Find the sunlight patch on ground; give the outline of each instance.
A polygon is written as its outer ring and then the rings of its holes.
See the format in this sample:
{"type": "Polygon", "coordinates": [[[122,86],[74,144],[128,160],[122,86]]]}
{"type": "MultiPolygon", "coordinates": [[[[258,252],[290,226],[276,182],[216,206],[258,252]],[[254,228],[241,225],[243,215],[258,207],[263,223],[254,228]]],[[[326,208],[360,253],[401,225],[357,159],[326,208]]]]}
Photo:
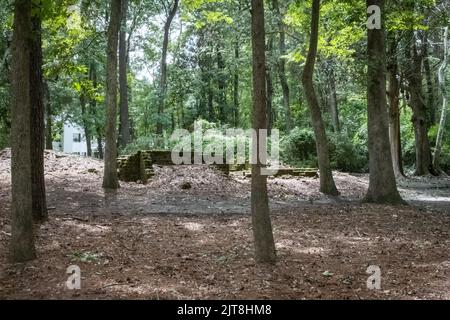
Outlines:
{"type": "Polygon", "coordinates": [[[375,242],[374,239],[373,239],[366,237],[352,237],[338,236],[333,238],[335,242],[341,242],[350,245],[357,245],[364,242],[372,243],[375,242]]]}
{"type": "Polygon", "coordinates": [[[191,222],[187,222],[189,223],[184,223],[183,225],[187,230],[196,232],[199,231],[203,230],[204,226],[203,224],[195,223],[191,222]]]}
{"type": "Polygon", "coordinates": [[[232,221],[226,225],[229,227],[236,228],[242,226],[242,220],[234,220],[236,221],[232,221]]]}
{"type": "Polygon", "coordinates": [[[419,196],[413,200],[417,200],[429,202],[449,202],[450,204],[450,197],[445,197],[427,196],[419,196]]]}
{"type": "Polygon", "coordinates": [[[303,247],[299,244],[291,240],[282,239],[284,240],[277,241],[276,245],[277,249],[285,249],[296,253],[305,254],[320,254],[329,251],[322,247],[303,247]]]}
{"type": "Polygon", "coordinates": [[[162,283],[157,283],[160,281],[156,281],[153,283],[130,284],[126,283],[122,284],[118,283],[114,284],[106,285],[102,288],[103,290],[118,293],[124,297],[139,296],[143,298],[159,300],[172,299],[185,299],[192,296],[191,289],[194,286],[197,298],[213,293],[216,291],[213,286],[193,284],[182,281],[178,284],[162,283]]]}
{"type": "Polygon", "coordinates": [[[79,222],[71,221],[64,221],[62,224],[69,227],[78,229],[81,231],[83,231],[94,234],[99,234],[107,232],[111,230],[111,227],[107,226],[97,225],[91,225],[79,222]]]}

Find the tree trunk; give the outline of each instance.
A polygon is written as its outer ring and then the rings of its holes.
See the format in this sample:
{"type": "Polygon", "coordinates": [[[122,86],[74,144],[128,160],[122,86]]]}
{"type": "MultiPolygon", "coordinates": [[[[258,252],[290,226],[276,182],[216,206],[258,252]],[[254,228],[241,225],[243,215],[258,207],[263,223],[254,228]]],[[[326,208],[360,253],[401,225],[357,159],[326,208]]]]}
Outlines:
{"type": "Polygon", "coordinates": [[[339,194],[334,181],[331,168],[328,141],[323,120],[322,115],[316,94],[313,82],[313,77],[317,53],[320,12],[320,0],[313,0],[312,10],[311,31],[309,51],[303,73],[303,84],[309,107],[311,114],[313,128],[315,133],[319,167],[320,175],[320,191],[325,194],[335,196],[339,194]]]}
{"type": "MultiPolygon", "coordinates": [[[[94,124],[96,133],[97,143],[97,148],[99,160],[104,158],[102,138],[103,138],[102,130],[102,126],[98,119],[97,110],[97,102],[95,98],[91,98],[89,103],[90,105],[90,109],[92,116],[94,120],[94,124]]],[[[97,70],[95,62],[92,62],[90,65],[89,75],[90,79],[92,82],[93,88],[97,89],[98,84],[97,79],[97,70]]]]}
{"type": "Polygon", "coordinates": [[[239,114],[239,110],[240,106],[239,101],[239,71],[240,73],[239,66],[240,53],[239,48],[239,41],[240,40],[236,39],[235,44],[235,67],[234,71],[233,92],[233,108],[234,106],[233,115],[234,125],[236,128],[239,127],[239,121],[240,123],[239,114]]]}
{"type": "Polygon", "coordinates": [[[87,104],[85,95],[81,93],[80,98],[80,102],[82,117],[83,122],[84,132],[87,148],[87,156],[90,157],[92,156],[91,132],[90,128],[89,113],[86,107],[87,104]]]}
{"type": "Polygon", "coordinates": [[[406,79],[407,77],[410,96],[410,103],[413,113],[412,121],[415,130],[416,152],[416,175],[421,176],[435,173],[432,164],[431,150],[428,135],[428,123],[427,119],[426,108],[422,94],[422,58],[417,51],[416,40],[413,32],[410,31],[411,50],[406,50],[408,59],[410,63],[408,69],[405,73],[406,79]]]}
{"type": "Polygon", "coordinates": [[[215,112],[214,107],[214,93],[211,81],[212,80],[208,80],[207,89],[207,100],[209,119],[207,119],[211,122],[215,122],[216,120],[215,112]]]}
{"type": "Polygon", "coordinates": [[[106,100],[107,112],[106,123],[106,137],[105,162],[103,184],[103,188],[108,189],[115,189],[119,188],[117,169],[117,130],[116,126],[117,104],[117,64],[118,35],[120,27],[121,15],[121,0],[111,0],[111,12],[108,30],[107,53],[106,100]]]}
{"type": "Polygon", "coordinates": [[[272,0],[272,5],[277,17],[278,22],[279,36],[279,51],[278,72],[283,95],[283,103],[285,114],[286,128],[289,132],[292,128],[292,120],[290,104],[290,91],[287,79],[286,72],[286,40],[285,25],[283,21],[283,17],[280,11],[278,0],[272,0]]]}
{"type": "Polygon", "coordinates": [[[163,131],[163,125],[162,121],[165,107],[165,103],[167,87],[167,57],[171,25],[174,18],[178,10],[179,0],[174,0],[173,6],[170,11],[164,26],[164,34],[162,51],[161,66],[160,90],[159,94],[158,117],[157,125],[156,134],[162,135],[163,131]]]}
{"type": "Polygon", "coordinates": [[[30,35],[32,31],[31,15],[32,7],[32,0],[16,0],[14,4],[14,23],[13,27],[11,85],[13,104],[11,110],[11,145],[12,149],[11,168],[12,190],[11,217],[11,257],[14,262],[21,262],[32,260],[36,257],[34,242],[32,192],[31,153],[31,112],[30,89],[30,35]]]}
{"type": "Polygon", "coordinates": [[[98,154],[99,154],[98,158],[102,160],[104,159],[103,144],[102,138],[100,134],[98,134],[97,137],[97,142],[98,154]]]}
{"type": "Polygon", "coordinates": [[[423,31],[423,57],[424,71],[426,80],[427,96],[427,108],[429,112],[430,118],[432,123],[436,123],[436,109],[434,93],[433,80],[429,58],[428,41],[428,31],[423,31]]]}
{"type": "Polygon", "coordinates": [[[45,135],[45,139],[46,149],[49,150],[53,150],[53,139],[52,128],[53,124],[52,113],[51,98],[49,89],[47,81],[44,81],[45,99],[45,110],[46,122],[45,135]]]}
{"type": "Polygon", "coordinates": [[[339,133],[340,133],[341,129],[339,116],[338,99],[337,100],[336,82],[334,68],[334,64],[332,63],[331,67],[328,72],[329,76],[329,97],[330,111],[331,113],[334,132],[339,133]]]}
{"type": "Polygon", "coordinates": [[[439,76],[438,74],[439,84],[442,96],[442,107],[439,127],[437,136],[436,141],[436,147],[433,162],[435,168],[438,172],[442,173],[440,166],[440,158],[441,154],[446,121],[448,110],[448,95],[446,85],[446,74],[449,56],[448,37],[448,27],[445,27],[444,34],[444,58],[442,64],[439,69],[439,76]]]}
{"type": "Polygon", "coordinates": [[[44,221],[48,218],[44,172],[44,158],[45,136],[45,125],[44,118],[45,114],[44,99],[44,85],[42,69],[43,62],[42,49],[42,37],[41,18],[36,14],[32,19],[32,28],[30,66],[30,91],[31,113],[31,147],[32,197],[33,213],[34,221],[40,223],[44,221]]]}
{"type": "Polygon", "coordinates": [[[389,131],[391,151],[394,173],[396,177],[404,176],[402,158],[400,116],[400,109],[399,107],[400,101],[399,97],[400,93],[400,83],[398,77],[397,48],[397,41],[395,35],[392,35],[389,40],[389,63],[388,67],[389,77],[389,87],[388,91],[389,99],[389,131]]]}
{"type": "Polygon", "coordinates": [[[226,90],[225,67],[225,63],[221,49],[221,45],[217,45],[217,65],[218,71],[217,75],[218,95],[219,117],[220,122],[223,124],[227,124],[227,103],[226,90]]]}
{"type": "Polygon", "coordinates": [[[386,90],[386,78],[385,74],[386,70],[385,35],[384,29],[384,0],[366,0],[367,7],[377,5],[381,10],[381,18],[383,22],[383,27],[380,29],[374,29],[368,30],[368,86],[367,90],[368,108],[368,125],[369,163],[370,176],[369,189],[365,200],[368,202],[379,203],[398,204],[403,203],[396,186],[396,181],[393,168],[391,152],[389,140],[389,133],[386,90]]]}
{"type": "MultiPolygon", "coordinates": [[[[265,145],[266,141],[260,141],[261,137],[257,133],[258,139],[257,147],[253,146],[253,154],[258,154],[258,159],[257,164],[252,164],[251,201],[252,221],[255,246],[255,258],[258,262],[267,263],[274,263],[276,259],[276,254],[268,203],[267,184],[267,176],[261,175],[261,170],[263,165],[259,156],[259,148],[261,144],[265,145]]],[[[253,127],[257,132],[262,129],[266,129],[267,124],[266,113],[266,68],[265,45],[264,4],[263,0],[251,0],[252,29],[253,74],[253,108],[252,117],[253,127]]]]}
{"type": "Polygon", "coordinates": [[[269,58],[267,62],[266,71],[266,77],[267,99],[266,103],[267,105],[266,109],[267,111],[267,124],[268,136],[271,136],[271,132],[274,124],[274,112],[273,105],[274,87],[272,77],[272,68],[270,59],[272,54],[273,48],[273,37],[274,36],[270,35],[267,47],[268,57],[269,58]]]}
{"type": "Polygon", "coordinates": [[[127,70],[128,62],[127,31],[128,4],[128,0],[122,0],[122,6],[121,10],[122,18],[119,43],[119,74],[120,106],[119,105],[120,112],[120,122],[119,145],[124,149],[131,141],[130,127],[129,110],[128,87],[127,70]]]}

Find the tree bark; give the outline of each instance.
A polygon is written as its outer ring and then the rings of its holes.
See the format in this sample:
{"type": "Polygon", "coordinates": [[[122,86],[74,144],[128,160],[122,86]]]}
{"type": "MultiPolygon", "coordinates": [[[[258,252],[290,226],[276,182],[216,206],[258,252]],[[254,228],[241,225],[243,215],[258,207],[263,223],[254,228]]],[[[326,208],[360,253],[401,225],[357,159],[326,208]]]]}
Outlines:
{"type": "Polygon", "coordinates": [[[442,96],[442,107],[440,120],[438,132],[436,140],[436,147],[434,155],[433,162],[435,168],[439,173],[443,173],[440,167],[440,158],[442,149],[443,139],[445,128],[446,121],[448,110],[448,94],[446,86],[446,74],[448,63],[449,56],[448,37],[448,27],[445,27],[444,32],[444,58],[439,70],[438,76],[440,89],[442,96]]]}
{"type": "Polygon", "coordinates": [[[425,72],[427,95],[426,93],[427,108],[429,112],[430,118],[432,123],[436,122],[436,109],[434,93],[433,80],[429,58],[428,41],[428,31],[423,31],[423,58],[424,74],[425,72]]]}
{"type": "Polygon", "coordinates": [[[388,91],[389,101],[389,130],[390,142],[393,166],[395,176],[398,177],[404,176],[404,173],[402,161],[401,134],[400,119],[400,97],[399,99],[400,91],[400,83],[398,77],[397,48],[397,41],[395,35],[392,35],[389,40],[389,62],[388,66],[389,80],[389,87],[388,91]]]}
{"type": "Polygon", "coordinates": [[[227,100],[226,91],[225,66],[225,62],[223,58],[222,50],[221,45],[218,45],[216,51],[217,49],[217,65],[218,71],[217,75],[218,95],[219,119],[222,124],[227,124],[227,100]]]}
{"type": "MultiPolygon", "coordinates": [[[[257,164],[252,164],[251,202],[252,220],[256,261],[264,263],[274,263],[276,259],[276,254],[268,203],[267,184],[267,177],[261,174],[261,170],[263,165],[259,156],[259,146],[267,141],[261,141],[258,133],[257,147],[253,146],[253,154],[258,154],[258,159],[257,164]]],[[[266,108],[266,68],[265,45],[265,33],[264,4],[263,0],[252,0],[251,3],[253,72],[253,104],[252,119],[253,127],[257,132],[262,129],[266,129],[267,125],[266,108]]]]}
{"type": "Polygon", "coordinates": [[[234,75],[233,88],[233,109],[234,107],[233,114],[234,126],[237,128],[239,125],[240,120],[239,117],[240,116],[239,111],[240,106],[239,99],[239,82],[240,84],[239,76],[239,72],[240,72],[239,68],[240,50],[239,43],[239,39],[237,39],[236,38],[234,51],[235,55],[234,54],[235,62],[234,75]]]}
{"type": "Polygon", "coordinates": [[[128,61],[127,30],[128,4],[128,0],[122,0],[122,6],[121,11],[122,17],[120,34],[119,38],[119,74],[120,106],[119,105],[120,113],[120,124],[119,145],[124,149],[131,141],[130,126],[129,111],[128,84],[127,73],[128,61]]]}
{"type": "Polygon", "coordinates": [[[44,118],[45,114],[44,99],[44,85],[42,67],[43,63],[42,46],[42,34],[41,19],[39,16],[40,12],[32,17],[32,30],[30,60],[30,92],[31,114],[31,150],[32,194],[33,216],[35,222],[40,223],[45,221],[48,217],[46,198],[46,193],[44,173],[44,158],[45,136],[45,125],[44,118]]]}
{"type": "Polygon", "coordinates": [[[311,115],[312,124],[314,129],[316,139],[316,143],[320,175],[320,191],[325,194],[336,196],[339,194],[334,181],[330,163],[329,146],[321,111],[316,94],[313,81],[313,77],[317,53],[320,12],[320,0],[313,0],[312,9],[311,29],[310,44],[302,79],[311,115]]]}
{"type": "Polygon", "coordinates": [[[215,122],[216,121],[216,117],[214,107],[214,92],[212,84],[210,79],[208,79],[207,86],[207,98],[208,112],[209,118],[207,119],[211,122],[215,122]]]}
{"type": "Polygon", "coordinates": [[[410,103],[413,113],[412,122],[414,126],[416,146],[416,175],[421,176],[435,173],[432,163],[431,150],[428,135],[428,125],[426,107],[422,94],[422,56],[419,55],[417,50],[416,39],[412,30],[410,33],[411,50],[406,50],[408,60],[410,64],[407,71],[406,69],[405,75],[408,81],[408,90],[410,94],[410,103]]]}
{"type": "Polygon", "coordinates": [[[286,57],[285,59],[286,51],[286,40],[285,25],[283,21],[283,17],[280,10],[278,0],[272,0],[272,5],[277,17],[278,22],[279,36],[279,54],[280,56],[278,62],[278,72],[283,95],[283,103],[285,114],[286,129],[289,131],[293,128],[290,104],[290,90],[286,74],[286,57]]]}
{"type": "Polygon", "coordinates": [[[116,125],[117,105],[117,66],[118,36],[121,18],[121,0],[111,0],[111,12],[108,30],[107,52],[106,101],[107,110],[105,161],[103,184],[103,188],[108,189],[118,189],[119,187],[117,168],[117,129],[116,125]]]}
{"type": "MultiPolygon", "coordinates": [[[[94,120],[94,125],[96,133],[97,143],[97,148],[99,160],[104,158],[103,147],[103,143],[102,139],[103,137],[102,130],[102,126],[99,120],[98,121],[97,108],[97,102],[95,98],[91,98],[89,102],[90,106],[90,111],[94,120]]],[[[97,70],[95,62],[90,63],[89,77],[92,82],[93,88],[97,89],[98,84],[97,79],[97,70]]]]}
{"type": "Polygon", "coordinates": [[[45,139],[46,149],[49,150],[53,150],[53,139],[52,128],[53,124],[52,113],[51,98],[49,89],[47,81],[44,82],[45,98],[45,112],[46,120],[45,135],[45,139]]]}
{"type": "Polygon", "coordinates": [[[331,66],[328,71],[329,79],[329,99],[330,111],[331,113],[334,132],[339,133],[341,132],[341,128],[339,116],[338,100],[337,96],[336,85],[336,79],[334,69],[334,63],[330,62],[331,66]]]}
{"type": "Polygon", "coordinates": [[[163,125],[162,120],[165,108],[165,104],[167,88],[167,57],[168,49],[171,24],[178,10],[179,0],[174,0],[173,6],[169,13],[166,21],[164,27],[164,32],[162,52],[161,65],[160,92],[159,94],[158,117],[156,132],[157,135],[161,135],[163,132],[163,125]]]}
{"type": "Polygon", "coordinates": [[[90,123],[89,118],[90,115],[88,110],[87,109],[87,105],[86,98],[84,94],[80,94],[80,102],[84,132],[87,148],[87,156],[90,157],[92,156],[92,150],[91,135],[91,131],[90,127],[91,127],[90,123]]]}
{"type": "MultiPolygon", "coordinates": [[[[272,59],[268,59],[266,69],[266,79],[267,97],[266,101],[267,107],[266,106],[267,114],[267,124],[268,136],[271,136],[272,129],[274,124],[274,113],[273,104],[274,88],[272,76],[272,71],[273,69],[270,60],[272,59]]],[[[270,35],[267,47],[268,58],[271,58],[272,53],[273,49],[273,37],[274,36],[270,35]]]]}
{"type": "Polygon", "coordinates": [[[384,0],[366,0],[367,7],[377,5],[381,10],[381,16],[383,24],[381,29],[376,29],[368,30],[368,84],[367,92],[368,108],[368,128],[369,160],[370,179],[369,184],[369,189],[365,200],[368,202],[377,203],[399,204],[403,202],[398,192],[392,163],[392,159],[389,138],[389,133],[386,90],[386,77],[385,75],[386,69],[385,36],[384,27],[384,0]]]}
{"type": "Polygon", "coordinates": [[[10,246],[11,252],[11,257],[14,262],[21,262],[32,260],[36,257],[34,242],[33,217],[32,194],[31,157],[31,112],[30,89],[30,44],[29,37],[32,31],[31,15],[32,5],[32,0],[16,0],[14,4],[14,23],[13,27],[11,85],[13,104],[11,110],[11,145],[12,149],[11,168],[12,189],[11,218],[11,224],[12,234],[10,246]]]}

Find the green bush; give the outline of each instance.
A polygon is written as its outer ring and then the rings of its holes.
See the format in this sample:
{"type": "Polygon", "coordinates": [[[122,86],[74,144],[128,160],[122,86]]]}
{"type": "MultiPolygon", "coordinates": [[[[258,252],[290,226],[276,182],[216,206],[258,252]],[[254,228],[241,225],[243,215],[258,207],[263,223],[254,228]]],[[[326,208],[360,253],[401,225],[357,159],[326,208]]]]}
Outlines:
{"type": "Polygon", "coordinates": [[[368,170],[368,155],[367,148],[365,143],[360,142],[365,140],[358,137],[352,140],[344,133],[341,134],[333,134],[330,138],[330,148],[331,164],[334,170],[335,169],[346,172],[363,172],[368,170]]]}
{"type": "Polygon", "coordinates": [[[317,163],[316,148],[314,132],[309,128],[305,128],[301,129],[297,127],[291,131],[288,135],[281,139],[281,145],[280,147],[281,157],[284,162],[290,165],[299,166],[316,167],[317,163]]]}
{"type": "MultiPolygon", "coordinates": [[[[367,171],[368,163],[368,154],[365,141],[366,131],[363,130],[351,140],[346,133],[329,135],[329,142],[331,162],[333,169],[349,172],[360,172],[367,171]]],[[[304,167],[317,167],[317,156],[314,132],[309,128],[300,129],[298,127],[291,131],[289,135],[282,139],[281,146],[281,157],[284,162],[290,165],[304,167]]]]}

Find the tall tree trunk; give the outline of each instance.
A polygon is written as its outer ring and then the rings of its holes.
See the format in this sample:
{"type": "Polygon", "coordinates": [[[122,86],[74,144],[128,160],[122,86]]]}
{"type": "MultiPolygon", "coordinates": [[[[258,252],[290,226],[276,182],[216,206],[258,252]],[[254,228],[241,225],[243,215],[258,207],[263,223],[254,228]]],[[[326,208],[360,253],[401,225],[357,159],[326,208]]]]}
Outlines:
{"type": "Polygon", "coordinates": [[[198,38],[197,43],[197,48],[199,48],[198,52],[196,57],[198,62],[198,66],[200,70],[200,74],[201,82],[200,91],[197,97],[197,108],[196,119],[200,118],[200,117],[204,118],[208,118],[207,102],[208,100],[207,95],[207,85],[208,81],[207,72],[208,68],[206,62],[206,58],[204,54],[204,50],[202,50],[205,45],[205,29],[201,29],[197,30],[197,34],[198,38]]]}
{"type": "Polygon", "coordinates": [[[448,110],[448,94],[446,86],[446,74],[448,63],[449,56],[448,37],[448,27],[445,27],[444,34],[444,58],[439,70],[438,76],[440,89],[442,96],[442,107],[439,127],[437,136],[436,141],[436,147],[434,156],[433,161],[434,166],[438,172],[442,172],[440,165],[440,159],[442,148],[443,138],[448,110]]]}
{"type": "Polygon", "coordinates": [[[84,132],[87,148],[87,156],[90,157],[92,156],[92,149],[90,124],[89,117],[90,115],[88,110],[87,109],[87,105],[86,98],[84,94],[80,94],[80,102],[82,117],[83,122],[84,132]]]}
{"type": "Polygon", "coordinates": [[[156,132],[156,134],[161,135],[163,132],[163,125],[162,121],[165,108],[165,104],[167,88],[167,57],[171,25],[174,18],[178,10],[179,0],[174,0],[173,6],[170,11],[164,26],[164,32],[162,52],[161,65],[161,73],[159,94],[158,117],[156,132]]]}
{"type": "Polygon", "coordinates": [[[426,80],[427,98],[426,97],[428,113],[433,124],[436,120],[436,109],[434,93],[433,80],[429,58],[428,41],[428,31],[423,31],[423,61],[424,71],[426,80]]]}
{"type": "Polygon", "coordinates": [[[403,203],[396,186],[396,181],[393,168],[389,137],[389,132],[386,91],[386,62],[384,25],[385,5],[384,0],[366,0],[367,7],[375,5],[381,9],[382,29],[368,29],[368,86],[367,90],[368,108],[368,125],[369,163],[370,176],[369,189],[365,200],[368,202],[396,204],[403,203]]]}
{"type": "Polygon", "coordinates": [[[107,66],[106,70],[107,74],[106,79],[106,102],[107,110],[105,161],[103,184],[103,188],[108,189],[115,189],[119,188],[117,169],[117,129],[116,125],[117,105],[117,62],[118,40],[121,17],[121,0],[111,0],[111,12],[108,30],[107,53],[107,66]]]}
{"type": "Polygon", "coordinates": [[[51,98],[49,89],[47,81],[44,80],[45,100],[45,115],[46,119],[45,136],[45,141],[46,149],[49,150],[53,150],[53,137],[52,130],[53,122],[52,113],[51,98]]]}
{"type": "Polygon", "coordinates": [[[12,235],[10,244],[12,261],[21,262],[32,260],[36,257],[34,242],[33,219],[32,192],[31,144],[31,112],[30,89],[30,44],[29,37],[32,31],[31,15],[32,5],[32,0],[16,0],[14,4],[14,23],[13,27],[11,85],[13,104],[11,110],[11,145],[12,149],[11,168],[12,187],[11,220],[12,235]]]}
{"type": "Polygon", "coordinates": [[[331,66],[328,71],[329,79],[328,77],[329,83],[329,99],[330,111],[331,113],[334,132],[339,133],[340,133],[341,129],[339,114],[338,101],[336,87],[336,79],[334,69],[334,63],[330,61],[331,65],[331,66]]]}
{"type": "MultiPolygon", "coordinates": [[[[258,135],[257,147],[253,146],[253,154],[258,154],[258,159],[257,164],[252,164],[251,201],[252,221],[255,246],[255,258],[258,262],[267,263],[274,263],[276,259],[276,254],[268,203],[267,184],[267,176],[261,175],[261,170],[263,166],[259,157],[259,149],[261,145],[265,145],[266,140],[258,135]]],[[[266,79],[265,35],[264,0],[251,0],[252,29],[253,74],[253,106],[252,117],[253,127],[259,134],[259,130],[266,129],[267,124],[266,111],[266,79]]]]}
{"type": "Polygon", "coordinates": [[[335,196],[339,194],[334,181],[330,163],[329,146],[321,111],[316,94],[313,81],[313,77],[317,53],[320,12],[320,0],[313,0],[312,11],[310,45],[306,63],[304,68],[302,80],[311,114],[313,128],[315,133],[319,167],[320,173],[320,191],[325,194],[335,196]]]}
{"type": "Polygon", "coordinates": [[[404,176],[402,160],[401,135],[400,118],[400,107],[399,109],[400,101],[400,83],[398,77],[397,48],[397,41],[395,35],[392,35],[389,39],[389,62],[388,66],[389,78],[389,87],[388,91],[389,99],[389,128],[390,142],[393,165],[394,173],[397,177],[404,176]]]}
{"type": "Polygon", "coordinates": [[[129,111],[128,85],[127,74],[128,59],[127,32],[128,2],[128,0],[122,0],[122,6],[121,11],[122,17],[120,34],[119,39],[119,79],[120,101],[120,122],[119,145],[124,149],[131,141],[129,111]]]}
{"type": "Polygon", "coordinates": [[[274,113],[273,104],[274,88],[272,76],[272,71],[273,69],[271,65],[271,60],[273,49],[273,37],[274,36],[270,35],[267,47],[268,57],[269,58],[267,62],[266,71],[266,78],[267,100],[266,102],[267,106],[266,108],[267,112],[267,123],[268,135],[271,136],[271,132],[274,124],[274,113]]]}
{"type": "Polygon", "coordinates": [[[422,94],[422,56],[418,54],[416,42],[416,38],[411,30],[410,34],[411,50],[406,50],[408,59],[410,64],[405,74],[408,81],[408,89],[410,93],[410,103],[413,113],[412,121],[415,129],[416,153],[416,175],[421,176],[435,173],[432,163],[431,150],[428,135],[428,125],[426,107],[422,94]]]}
{"type": "Polygon", "coordinates": [[[214,107],[214,94],[213,87],[211,81],[212,80],[208,80],[207,85],[207,98],[208,112],[209,118],[207,119],[211,122],[215,122],[216,121],[216,117],[214,107]]]}
{"type": "Polygon", "coordinates": [[[179,126],[181,129],[185,129],[186,125],[185,124],[184,104],[184,102],[185,98],[184,93],[180,98],[178,110],[179,118],[179,126]]]}
{"type": "MultiPolygon", "coordinates": [[[[91,98],[89,102],[90,106],[90,110],[93,118],[97,141],[97,148],[99,160],[104,158],[102,137],[103,138],[101,122],[98,120],[97,109],[97,102],[95,98],[91,98]]],[[[97,89],[98,85],[97,78],[97,70],[96,63],[93,61],[90,65],[89,75],[90,81],[92,81],[93,88],[97,89]]]]}
{"type": "Polygon", "coordinates": [[[222,49],[221,45],[217,45],[217,63],[218,73],[217,75],[218,93],[219,119],[222,124],[227,124],[227,103],[226,90],[225,67],[225,62],[223,58],[222,49]]]}
{"type": "Polygon", "coordinates": [[[233,109],[234,107],[233,114],[234,126],[237,128],[239,125],[240,120],[239,117],[240,116],[239,111],[240,106],[239,99],[239,72],[240,72],[239,68],[240,50],[239,43],[239,39],[237,38],[235,42],[234,54],[235,62],[234,74],[233,89],[233,109]]]}
{"type": "Polygon", "coordinates": [[[289,131],[292,129],[292,120],[290,104],[290,90],[287,79],[286,72],[286,38],[285,25],[283,21],[283,17],[280,10],[278,0],[272,0],[272,5],[277,17],[278,22],[279,36],[279,51],[278,72],[283,95],[283,103],[285,114],[286,129],[289,131]]]}
{"type": "Polygon", "coordinates": [[[30,91],[31,113],[31,156],[32,186],[33,217],[35,222],[43,222],[48,218],[44,172],[44,158],[45,136],[45,123],[44,118],[45,114],[44,99],[44,84],[42,68],[43,63],[42,48],[42,36],[41,19],[38,14],[32,17],[32,28],[30,66],[30,91]]]}
{"type": "Polygon", "coordinates": [[[103,158],[104,160],[103,143],[102,138],[100,133],[99,135],[98,133],[97,138],[98,158],[102,160],[103,158]]]}

